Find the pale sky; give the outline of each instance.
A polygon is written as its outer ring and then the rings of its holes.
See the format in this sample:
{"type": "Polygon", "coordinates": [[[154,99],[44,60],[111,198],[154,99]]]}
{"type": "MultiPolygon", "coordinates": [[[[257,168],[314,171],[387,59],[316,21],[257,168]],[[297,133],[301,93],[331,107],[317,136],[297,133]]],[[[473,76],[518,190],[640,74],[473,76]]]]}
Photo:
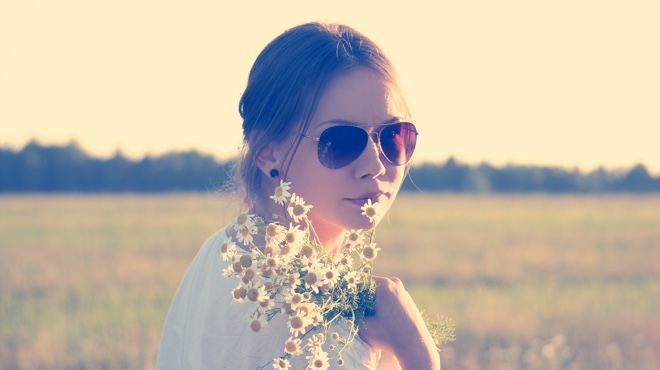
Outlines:
{"type": "Polygon", "coordinates": [[[220,1],[148,1],[126,0],[100,1],[0,1],[0,145],[17,149],[33,138],[44,144],[63,144],[75,139],[90,155],[110,156],[118,149],[133,158],[175,150],[195,149],[222,159],[236,155],[239,144],[241,120],[237,108],[252,62],[268,42],[291,26],[314,20],[347,23],[369,36],[383,48],[399,72],[420,136],[414,162],[443,161],[451,155],[466,163],[554,165],[591,170],[599,165],[614,169],[644,162],[653,173],[660,174],[660,8],[660,1],[439,1],[232,1],[229,6],[220,1]]]}

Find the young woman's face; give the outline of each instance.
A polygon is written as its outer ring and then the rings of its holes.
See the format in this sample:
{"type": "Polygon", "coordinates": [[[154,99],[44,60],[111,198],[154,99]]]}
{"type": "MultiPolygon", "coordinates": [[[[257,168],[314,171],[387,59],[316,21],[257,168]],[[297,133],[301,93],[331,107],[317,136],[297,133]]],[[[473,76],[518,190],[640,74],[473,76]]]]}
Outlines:
{"type": "MultiPolygon", "coordinates": [[[[377,144],[370,139],[365,149],[355,161],[339,169],[329,169],[322,165],[318,158],[318,143],[312,139],[304,137],[293,157],[285,181],[292,181],[292,190],[304,199],[305,203],[314,205],[309,214],[316,231],[320,236],[331,236],[342,230],[359,229],[367,230],[376,227],[362,213],[361,208],[369,199],[380,204],[384,213],[389,209],[399,190],[405,174],[405,165],[392,165],[379,150],[377,144]]],[[[391,86],[377,73],[370,69],[361,67],[349,71],[337,77],[329,84],[320,100],[316,111],[305,134],[312,137],[319,137],[324,130],[330,127],[348,123],[365,128],[369,133],[381,130],[382,125],[406,120],[405,111],[398,102],[397,96],[391,86]]]]}

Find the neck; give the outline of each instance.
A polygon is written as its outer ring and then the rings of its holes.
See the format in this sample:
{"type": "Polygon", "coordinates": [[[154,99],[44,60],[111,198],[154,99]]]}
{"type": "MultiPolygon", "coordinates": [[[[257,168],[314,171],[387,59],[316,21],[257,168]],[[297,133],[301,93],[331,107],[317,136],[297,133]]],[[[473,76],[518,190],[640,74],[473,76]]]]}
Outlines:
{"type": "Polygon", "coordinates": [[[314,225],[314,231],[316,234],[316,236],[323,246],[326,251],[331,254],[337,253],[340,249],[344,240],[344,230],[330,225],[314,225]]]}
{"type": "MultiPolygon", "coordinates": [[[[333,254],[340,250],[341,245],[344,239],[344,230],[333,225],[321,224],[315,224],[313,219],[312,224],[313,228],[310,237],[317,238],[326,252],[333,254]]],[[[248,211],[248,213],[260,216],[266,220],[272,220],[276,214],[279,222],[288,227],[287,222],[292,222],[286,210],[286,206],[281,206],[271,201],[267,202],[260,201],[256,201],[248,211]]],[[[306,227],[305,223],[301,223],[301,225],[306,227]]]]}

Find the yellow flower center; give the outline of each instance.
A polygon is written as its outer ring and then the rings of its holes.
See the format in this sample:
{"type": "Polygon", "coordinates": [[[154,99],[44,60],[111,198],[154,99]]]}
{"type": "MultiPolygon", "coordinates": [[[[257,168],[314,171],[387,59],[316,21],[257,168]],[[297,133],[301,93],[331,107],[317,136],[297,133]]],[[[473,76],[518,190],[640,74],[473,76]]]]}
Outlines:
{"type": "Polygon", "coordinates": [[[289,285],[293,286],[297,281],[297,277],[294,275],[289,275],[288,279],[289,285]]]}
{"type": "Polygon", "coordinates": [[[292,354],[297,352],[298,350],[298,344],[294,341],[287,341],[285,345],[285,351],[288,353],[292,354]]]}
{"type": "Polygon", "coordinates": [[[264,249],[264,255],[272,255],[273,253],[273,248],[270,246],[266,246],[264,249]]]}
{"type": "Polygon", "coordinates": [[[369,259],[373,259],[375,256],[375,250],[371,247],[365,247],[363,251],[363,254],[365,258],[369,259]]]}
{"type": "Polygon", "coordinates": [[[245,298],[246,294],[247,293],[245,288],[241,287],[240,287],[233,290],[233,297],[236,299],[241,299],[245,298]]]}
{"type": "Polygon", "coordinates": [[[292,304],[300,304],[302,301],[302,295],[298,294],[296,294],[292,296],[291,301],[292,304]]]}
{"type": "Polygon", "coordinates": [[[318,278],[314,272],[309,272],[305,277],[305,282],[309,285],[314,285],[318,280],[318,278]]]}
{"type": "Polygon", "coordinates": [[[359,239],[359,235],[356,233],[350,233],[349,238],[350,241],[354,242],[358,240],[359,239]]]}
{"type": "Polygon", "coordinates": [[[234,262],[232,265],[233,270],[237,273],[242,271],[242,267],[240,262],[234,262]]]}
{"type": "Polygon", "coordinates": [[[250,327],[254,332],[258,332],[261,330],[262,326],[261,321],[259,320],[253,320],[250,325],[250,327]]]}
{"type": "Polygon", "coordinates": [[[247,216],[246,214],[242,214],[237,217],[237,223],[240,225],[244,224],[247,220],[247,216]]]}
{"type": "Polygon", "coordinates": [[[315,368],[319,368],[319,369],[324,367],[324,361],[321,359],[316,359],[313,363],[313,367],[315,368]]]}
{"type": "Polygon", "coordinates": [[[277,186],[279,187],[276,187],[275,192],[275,197],[279,198],[280,197],[283,195],[283,190],[281,186],[277,186]]]}
{"type": "Polygon", "coordinates": [[[293,208],[292,214],[293,212],[294,216],[301,216],[305,213],[305,209],[302,205],[298,204],[296,204],[293,208]]]}
{"type": "Polygon", "coordinates": [[[279,225],[272,223],[271,223],[267,226],[266,230],[266,234],[270,237],[273,237],[277,235],[278,228],[277,226],[279,225]]]}
{"type": "Polygon", "coordinates": [[[227,252],[229,248],[229,247],[228,243],[223,243],[223,245],[221,247],[221,253],[227,253],[227,252]]]}
{"type": "Polygon", "coordinates": [[[335,275],[333,271],[331,270],[327,270],[325,274],[325,278],[328,280],[330,280],[334,279],[335,275]]]}
{"type": "Polygon", "coordinates": [[[240,265],[247,268],[248,266],[249,268],[252,264],[252,260],[251,256],[246,254],[247,255],[242,255],[240,259],[240,265]]]}
{"type": "Polygon", "coordinates": [[[296,237],[295,233],[291,232],[290,232],[286,234],[286,242],[290,244],[294,243],[296,241],[296,237]]]}
{"type": "Polygon", "coordinates": [[[250,288],[247,292],[247,297],[249,300],[254,302],[257,301],[259,294],[259,292],[257,288],[250,288]]]}
{"type": "Polygon", "coordinates": [[[303,328],[303,320],[301,317],[297,316],[293,316],[291,319],[290,324],[292,329],[293,328],[294,330],[298,330],[303,328]]]}
{"type": "Polygon", "coordinates": [[[277,262],[275,258],[269,257],[266,262],[267,266],[271,268],[275,268],[277,266],[277,262]]]}
{"type": "Polygon", "coordinates": [[[376,212],[375,208],[371,207],[368,207],[365,211],[366,216],[370,218],[373,218],[376,214],[376,212]]]}
{"type": "Polygon", "coordinates": [[[301,248],[300,255],[309,258],[311,258],[313,254],[313,250],[311,246],[307,245],[306,245],[301,248]]]}
{"type": "Polygon", "coordinates": [[[282,255],[287,255],[290,251],[291,248],[290,245],[285,245],[281,248],[280,253],[282,255]]]}

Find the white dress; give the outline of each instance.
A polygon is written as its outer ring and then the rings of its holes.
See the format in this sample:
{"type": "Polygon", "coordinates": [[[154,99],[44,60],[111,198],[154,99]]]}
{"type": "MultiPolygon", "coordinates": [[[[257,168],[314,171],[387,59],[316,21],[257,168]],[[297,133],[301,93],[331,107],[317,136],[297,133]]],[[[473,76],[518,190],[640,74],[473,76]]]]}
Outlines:
{"type": "MultiPolygon", "coordinates": [[[[168,313],[162,333],[156,366],[158,370],[177,369],[254,369],[267,364],[264,368],[272,370],[271,360],[284,355],[284,342],[291,336],[287,326],[287,318],[282,315],[276,315],[260,333],[255,333],[249,328],[248,319],[252,306],[245,304],[232,303],[232,291],[237,285],[237,279],[223,277],[222,272],[230,263],[223,261],[220,255],[220,248],[228,239],[224,228],[210,237],[200,249],[179,286],[168,313]]],[[[376,369],[380,354],[357,336],[350,348],[344,350],[342,357],[345,362],[340,368],[335,361],[330,360],[330,369],[376,369]]],[[[305,355],[292,358],[292,369],[300,369],[306,366],[305,355]]],[[[332,329],[340,332],[348,330],[338,325],[332,329]]]]}

